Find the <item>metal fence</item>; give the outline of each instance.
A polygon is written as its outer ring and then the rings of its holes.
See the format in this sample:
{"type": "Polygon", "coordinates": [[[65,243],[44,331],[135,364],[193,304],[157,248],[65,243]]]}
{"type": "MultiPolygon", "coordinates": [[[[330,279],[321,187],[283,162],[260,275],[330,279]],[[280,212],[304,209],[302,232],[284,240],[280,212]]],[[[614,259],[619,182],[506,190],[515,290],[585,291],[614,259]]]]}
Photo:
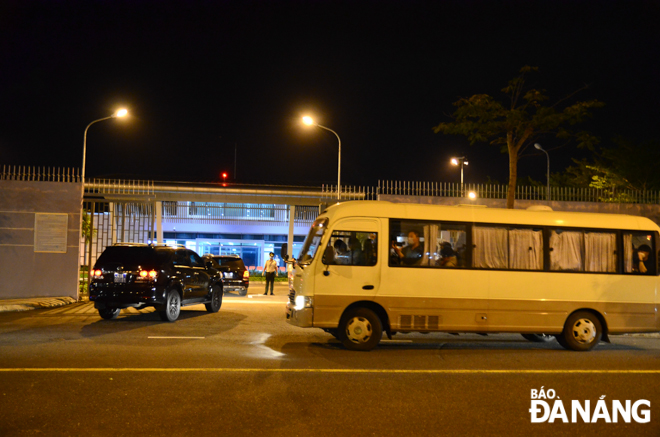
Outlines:
{"type": "MultiPolygon", "coordinates": [[[[378,187],[342,185],[341,188],[341,200],[345,201],[348,200],[377,200],[378,196],[378,187]]],[[[337,185],[327,185],[325,184],[321,186],[321,194],[320,196],[322,200],[329,201],[337,200],[337,185]]]]}
{"type": "MultiPolygon", "coordinates": [[[[515,199],[522,200],[588,202],[601,202],[647,204],[660,204],[660,191],[613,190],[590,188],[550,187],[549,200],[546,186],[516,186],[515,199]]],[[[447,183],[431,182],[397,181],[380,181],[374,191],[378,195],[396,195],[446,197],[463,197],[470,192],[474,192],[478,198],[497,199],[507,199],[508,185],[447,183]]]]}
{"type": "Polygon", "coordinates": [[[81,238],[81,265],[93,266],[96,260],[106,247],[118,243],[147,243],[155,241],[155,205],[151,202],[121,202],[92,201],[83,203],[84,217],[83,229],[92,229],[91,233],[87,230],[87,235],[81,238]]]}
{"type": "MultiPolygon", "coordinates": [[[[341,200],[377,200],[379,195],[396,195],[446,197],[463,197],[469,192],[474,192],[479,198],[494,199],[507,199],[508,185],[482,184],[468,184],[436,182],[379,180],[377,186],[363,186],[341,185],[341,200]]],[[[517,200],[543,200],[585,202],[608,202],[642,204],[660,204],[660,191],[614,190],[590,188],[550,187],[549,200],[546,186],[517,186],[515,196],[517,200]]],[[[80,170],[76,168],[58,168],[3,165],[0,180],[59,182],[81,182],[80,170]]],[[[86,193],[134,195],[153,195],[155,191],[154,181],[105,179],[88,179],[85,183],[86,193]]],[[[235,216],[243,220],[253,220],[258,216],[268,213],[264,208],[248,218],[247,212],[254,210],[252,206],[224,206],[226,212],[228,207],[236,209],[235,216]]],[[[321,201],[332,201],[337,199],[337,185],[323,184],[319,196],[321,201]]],[[[216,219],[228,220],[233,214],[224,214],[219,207],[200,206],[199,210],[216,219]]],[[[275,211],[279,219],[284,212],[275,211]]],[[[200,217],[205,214],[192,214],[200,217]]],[[[309,217],[315,213],[310,210],[309,217]]]]}
{"type": "Polygon", "coordinates": [[[136,195],[154,195],[154,181],[130,180],[104,179],[86,179],[85,186],[86,193],[109,194],[136,195]]]}
{"type": "Polygon", "coordinates": [[[0,180],[34,181],[49,182],[81,182],[80,170],[77,168],[62,168],[19,166],[4,165],[0,174],[0,180]]]}

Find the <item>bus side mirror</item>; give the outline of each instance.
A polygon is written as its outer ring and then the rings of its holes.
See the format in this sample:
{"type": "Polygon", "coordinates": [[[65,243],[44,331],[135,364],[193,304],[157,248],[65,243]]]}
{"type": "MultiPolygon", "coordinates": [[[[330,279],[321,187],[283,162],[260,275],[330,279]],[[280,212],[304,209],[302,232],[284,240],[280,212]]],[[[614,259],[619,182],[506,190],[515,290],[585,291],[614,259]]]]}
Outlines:
{"type": "Polygon", "coordinates": [[[335,252],[333,247],[328,245],[325,249],[324,254],[322,260],[323,264],[327,265],[331,265],[335,264],[335,252]]]}

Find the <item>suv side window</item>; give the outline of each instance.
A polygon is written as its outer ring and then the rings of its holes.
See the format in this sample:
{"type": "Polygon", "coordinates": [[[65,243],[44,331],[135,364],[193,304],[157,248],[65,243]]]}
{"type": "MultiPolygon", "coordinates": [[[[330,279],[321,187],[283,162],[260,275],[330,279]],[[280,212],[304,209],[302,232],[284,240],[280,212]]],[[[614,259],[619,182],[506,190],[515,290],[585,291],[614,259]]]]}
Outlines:
{"type": "Polygon", "coordinates": [[[204,263],[202,259],[199,255],[192,251],[188,251],[189,255],[190,265],[194,267],[205,267],[204,263]]]}
{"type": "Polygon", "coordinates": [[[182,266],[190,266],[190,258],[186,250],[177,250],[174,259],[174,264],[182,266]]]}

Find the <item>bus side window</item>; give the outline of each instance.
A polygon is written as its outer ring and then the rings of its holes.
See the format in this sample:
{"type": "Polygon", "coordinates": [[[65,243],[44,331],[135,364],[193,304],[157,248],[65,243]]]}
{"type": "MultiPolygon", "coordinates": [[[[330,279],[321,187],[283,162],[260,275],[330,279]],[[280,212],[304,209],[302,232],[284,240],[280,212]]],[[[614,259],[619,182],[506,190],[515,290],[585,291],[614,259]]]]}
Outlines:
{"type": "Polygon", "coordinates": [[[377,264],[377,246],[378,242],[377,233],[372,233],[352,231],[341,231],[335,230],[332,234],[324,253],[323,263],[327,265],[373,266],[377,264]]]}
{"type": "Polygon", "coordinates": [[[650,232],[623,232],[624,266],[624,273],[656,275],[657,271],[656,259],[654,247],[654,233],[650,232]]]}
{"type": "Polygon", "coordinates": [[[395,267],[454,268],[465,268],[467,237],[466,225],[448,222],[405,220],[390,220],[389,259],[389,265],[395,267]]]}

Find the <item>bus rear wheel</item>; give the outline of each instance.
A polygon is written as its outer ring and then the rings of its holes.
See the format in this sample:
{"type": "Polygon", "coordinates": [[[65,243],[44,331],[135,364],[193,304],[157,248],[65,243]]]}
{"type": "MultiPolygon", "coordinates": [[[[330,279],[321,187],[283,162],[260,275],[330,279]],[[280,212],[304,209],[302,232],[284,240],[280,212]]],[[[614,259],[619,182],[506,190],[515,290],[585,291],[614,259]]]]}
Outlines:
{"type": "Polygon", "coordinates": [[[564,348],[575,351],[588,351],[594,348],[600,342],[602,335],[602,326],[598,317],[593,313],[586,311],[579,311],[569,316],[565,324],[562,334],[557,336],[557,340],[564,348]]]}
{"type": "Polygon", "coordinates": [[[381,341],[383,328],[380,319],[372,310],[365,308],[355,308],[350,310],[343,316],[338,329],[338,338],[346,349],[360,351],[368,351],[373,349],[381,341]]]}

